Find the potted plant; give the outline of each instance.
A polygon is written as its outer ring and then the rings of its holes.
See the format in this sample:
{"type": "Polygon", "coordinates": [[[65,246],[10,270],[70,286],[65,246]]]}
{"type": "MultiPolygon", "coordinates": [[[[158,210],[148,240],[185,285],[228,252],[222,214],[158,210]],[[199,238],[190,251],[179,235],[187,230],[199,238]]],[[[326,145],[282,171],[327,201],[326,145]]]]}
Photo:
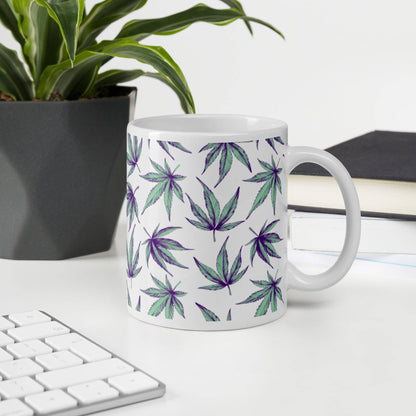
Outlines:
{"type": "Polygon", "coordinates": [[[0,0],[0,20],[22,47],[23,64],[16,52],[0,44],[0,257],[16,259],[60,259],[109,250],[125,193],[125,127],[134,114],[136,89],[116,86],[142,76],[156,78],[171,88],[177,95],[183,110],[188,113],[195,112],[194,101],[182,71],[169,54],[161,47],[145,45],[141,42],[151,35],[170,35],[185,29],[194,22],[206,22],[222,26],[243,19],[251,33],[251,21],[267,26],[281,36],[280,32],[268,23],[246,15],[240,3],[235,0],[221,0],[228,8],[216,9],[200,4],[182,12],[161,18],[134,20],[126,23],[114,40],[96,41],[97,36],[112,23],[145,5],[148,0],[103,0],[87,12],[83,0],[0,0]],[[154,68],[154,72],[146,72],[140,69],[101,71],[102,66],[114,57],[135,59],[140,64],[148,64],[154,68]]]}

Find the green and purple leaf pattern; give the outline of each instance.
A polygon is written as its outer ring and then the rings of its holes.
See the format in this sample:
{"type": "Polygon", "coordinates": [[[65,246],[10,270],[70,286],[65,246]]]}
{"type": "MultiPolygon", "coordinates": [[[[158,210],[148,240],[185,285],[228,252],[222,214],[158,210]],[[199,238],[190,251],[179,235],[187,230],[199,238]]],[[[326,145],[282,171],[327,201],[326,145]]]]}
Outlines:
{"type": "Polygon", "coordinates": [[[277,226],[280,220],[276,218],[282,198],[282,187],[284,163],[283,140],[278,136],[260,140],[250,139],[236,143],[210,143],[202,147],[190,142],[184,145],[175,141],[150,140],[143,146],[147,139],[128,134],[128,166],[127,201],[128,233],[127,256],[128,302],[132,311],[152,319],[172,320],[175,327],[192,327],[191,315],[196,315],[200,323],[223,322],[238,326],[243,315],[258,317],[277,312],[284,295],[280,286],[281,278],[270,269],[281,268],[278,260],[284,257],[277,245],[287,234],[277,226]],[[197,230],[208,231],[206,239],[194,245],[193,239],[205,236],[197,230]],[[194,177],[197,169],[205,176],[194,177]],[[256,280],[260,274],[266,280],[256,280]],[[188,318],[185,322],[185,305],[188,318]]]}
{"type": "Polygon", "coordinates": [[[185,148],[182,144],[178,142],[168,141],[159,141],[161,140],[157,141],[157,142],[162,149],[174,160],[174,158],[170,152],[170,150],[169,146],[180,150],[183,152],[191,154],[192,152],[185,148]]]}
{"type": "Polygon", "coordinates": [[[259,190],[256,196],[252,206],[247,216],[248,219],[253,212],[253,211],[257,209],[260,205],[262,205],[270,192],[272,202],[273,210],[273,214],[276,215],[276,201],[277,189],[282,194],[282,186],[280,176],[279,176],[282,170],[283,169],[278,167],[280,161],[276,164],[272,156],[271,160],[271,164],[264,161],[258,160],[264,171],[256,174],[252,178],[244,180],[245,182],[264,183],[259,190]]]}
{"type": "Polygon", "coordinates": [[[164,237],[169,234],[182,227],[167,227],[159,230],[160,223],[151,235],[144,229],[149,238],[142,243],[146,246],[146,261],[148,266],[149,264],[150,255],[156,264],[157,264],[170,275],[172,276],[172,274],[167,268],[167,264],[173,265],[184,269],[188,268],[177,261],[175,257],[172,255],[171,251],[180,251],[191,250],[184,247],[178,242],[169,238],[164,237]]]}
{"type": "Polygon", "coordinates": [[[199,152],[209,150],[205,160],[205,165],[202,174],[211,166],[221,153],[219,165],[219,178],[214,188],[216,188],[223,180],[231,169],[233,158],[234,157],[247,167],[251,173],[252,171],[249,159],[246,153],[243,148],[236,143],[210,143],[201,148],[199,152]]]}
{"type": "Polygon", "coordinates": [[[164,162],[164,167],[151,160],[150,161],[155,171],[140,176],[147,181],[156,183],[149,193],[144,208],[143,206],[142,215],[145,211],[145,210],[157,202],[164,195],[164,203],[169,221],[171,218],[171,214],[173,195],[175,195],[180,201],[184,202],[182,189],[178,182],[184,180],[185,176],[174,174],[179,167],[179,165],[172,171],[165,159],[164,162]]]}
{"type": "Polygon", "coordinates": [[[240,189],[241,188],[237,188],[236,192],[226,204],[222,210],[219,202],[210,188],[198,178],[197,179],[203,187],[203,192],[204,200],[207,212],[206,212],[197,204],[193,201],[191,197],[187,194],[192,212],[197,220],[186,218],[187,221],[194,226],[199,229],[213,232],[213,240],[216,241],[215,232],[218,231],[229,231],[236,227],[244,221],[242,220],[234,222],[229,222],[231,218],[234,214],[237,207],[240,189]]]}
{"type": "Polygon", "coordinates": [[[277,312],[277,298],[283,303],[282,291],[278,286],[282,278],[277,278],[277,271],[276,274],[276,278],[273,278],[269,272],[267,272],[267,280],[251,280],[252,284],[261,289],[251,294],[248,298],[241,302],[237,303],[237,305],[240,305],[257,302],[262,300],[258,307],[254,316],[257,317],[264,316],[267,312],[270,307],[271,312],[277,312]]]}
{"type": "Polygon", "coordinates": [[[256,254],[265,262],[272,267],[270,260],[270,256],[278,259],[281,258],[274,247],[273,244],[283,241],[278,234],[271,232],[272,230],[280,220],[276,220],[267,225],[267,220],[257,234],[250,226],[250,231],[256,236],[245,245],[247,246],[251,244],[250,255],[250,259],[252,267],[253,265],[253,261],[256,254]]]}
{"type": "MultiPolygon", "coordinates": [[[[275,142],[279,143],[283,145],[284,145],[284,143],[280,136],[276,136],[278,137],[274,137],[265,139],[266,143],[274,150],[277,155],[278,153],[275,144],[275,142]]],[[[259,149],[259,144],[260,140],[256,140],[256,148],[259,149]]]]}
{"type": "Polygon", "coordinates": [[[128,134],[128,138],[127,161],[127,166],[130,168],[128,174],[128,178],[134,171],[136,167],[140,173],[140,169],[138,165],[139,160],[142,152],[143,140],[142,138],[139,145],[138,146],[138,141],[137,136],[133,136],[133,141],[130,134],[128,134]]]}
{"type": "Polygon", "coordinates": [[[130,238],[130,242],[128,246],[126,242],[127,264],[127,269],[126,269],[128,280],[129,278],[132,286],[132,280],[139,274],[143,267],[138,267],[141,243],[140,242],[137,249],[134,253],[134,228],[130,238]]]}
{"type": "Polygon", "coordinates": [[[199,270],[205,278],[213,284],[206,286],[199,287],[199,289],[204,289],[214,291],[226,288],[231,296],[231,286],[239,281],[244,275],[247,272],[248,266],[241,270],[242,262],[242,246],[240,249],[230,268],[229,263],[228,254],[226,246],[229,237],[227,237],[220,250],[216,262],[216,270],[204,264],[194,257],[194,260],[199,270]]]}
{"type": "Polygon", "coordinates": [[[126,208],[126,213],[129,220],[129,231],[130,229],[134,219],[135,216],[139,222],[138,213],[138,206],[137,201],[135,195],[135,193],[139,187],[137,187],[134,191],[132,187],[132,186],[128,181],[127,184],[127,188],[126,197],[127,201],[126,208]]]}
{"type": "Polygon", "coordinates": [[[219,317],[213,312],[199,303],[195,303],[195,304],[199,309],[207,322],[211,322],[220,321],[219,317]]]}
{"type": "Polygon", "coordinates": [[[180,285],[180,281],[173,287],[167,276],[165,278],[165,284],[152,275],[152,279],[156,287],[151,287],[145,290],[142,290],[142,292],[154,298],[158,299],[153,303],[147,314],[156,317],[160,315],[165,310],[165,318],[171,320],[174,318],[175,310],[183,318],[185,318],[184,306],[183,305],[179,298],[185,296],[187,293],[176,289],[180,285]]]}

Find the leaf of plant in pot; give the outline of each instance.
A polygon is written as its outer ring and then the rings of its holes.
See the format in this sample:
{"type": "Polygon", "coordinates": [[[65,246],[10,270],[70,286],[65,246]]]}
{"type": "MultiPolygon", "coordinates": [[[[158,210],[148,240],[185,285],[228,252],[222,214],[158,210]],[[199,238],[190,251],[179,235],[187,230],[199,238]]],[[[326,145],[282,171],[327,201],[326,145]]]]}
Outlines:
{"type": "Polygon", "coordinates": [[[219,9],[200,4],[178,13],[160,18],[133,20],[125,24],[114,40],[97,41],[97,37],[111,24],[144,6],[148,0],[105,0],[96,4],[87,12],[83,0],[34,0],[28,1],[0,0],[0,21],[11,33],[20,45],[24,62],[20,61],[17,53],[0,43],[0,227],[0,257],[15,259],[62,259],[104,251],[110,248],[121,207],[126,193],[126,150],[125,129],[134,114],[136,89],[117,86],[143,76],[158,79],[174,91],[184,112],[195,113],[194,100],[182,71],[164,48],[143,44],[144,39],[154,35],[172,35],[185,29],[197,21],[222,26],[241,19],[252,33],[251,22],[268,27],[283,38],[279,30],[266,22],[246,15],[240,2],[236,0],[220,0],[228,7],[219,9]],[[106,71],[101,68],[114,57],[137,60],[138,68],[131,70],[115,69],[106,71]],[[155,69],[149,72],[139,68],[142,63],[155,69]]]}

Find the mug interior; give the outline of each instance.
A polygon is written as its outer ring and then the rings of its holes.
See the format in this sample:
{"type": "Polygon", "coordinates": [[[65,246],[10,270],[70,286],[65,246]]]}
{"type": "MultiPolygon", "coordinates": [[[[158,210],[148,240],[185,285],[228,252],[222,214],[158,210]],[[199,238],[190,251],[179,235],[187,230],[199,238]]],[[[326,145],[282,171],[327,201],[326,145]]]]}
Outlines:
{"type": "Polygon", "coordinates": [[[213,142],[258,139],[272,137],[279,135],[286,135],[287,127],[285,122],[273,118],[239,115],[229,115],[206,114],[202,115],[172,115],[143,118],[132,121],[129,125],[129,132],[146,138],[161,140],[202,139],[208,138],[213,142]]]}

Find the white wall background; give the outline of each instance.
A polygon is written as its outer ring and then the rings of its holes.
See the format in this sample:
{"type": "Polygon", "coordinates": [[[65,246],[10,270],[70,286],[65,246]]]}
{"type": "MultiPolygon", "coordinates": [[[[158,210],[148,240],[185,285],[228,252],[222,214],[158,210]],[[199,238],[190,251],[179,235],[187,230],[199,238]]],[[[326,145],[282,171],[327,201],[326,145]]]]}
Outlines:
{"type": "MultiPolygon", "coordinates": [[[[289,123],[291,144],[324,147],[374,129],[393,129],[405,131],[416,131],[416,2],[412,0],[351,0],[347,2],[327,0],[242,0],[248,14],[270,21],[287,35],[285,42],[264,27],[256,26],[253,39],[240,21],[226,27],[218,27],[200,23],[179,34],[169,37],[153,37],[146,40],[147,44],[161,44],[170,52],[183,69],[194,95],[198,112],[243,113],[281,118],[289,123]]],[[[135,83],[139,88],[139,98],[136,117],[181,112],[176,97],[164,86],[153,80],[143,79],[135,83]]],[[[149,0],[148,4],[129,18],[157,17],[190,7],[198,1],[187,0],[149,0]]],[[[0,27],[0,40],[8,46],[16,45],[6,30],[0,27]]],[[[115,61],[107,66],[139,67],[135,62],[115,61]]],[[[121,25],[110,27],[101,38],[108,38],[117,33],[121,25]]],[[[205,2],[214,7],[223,7],[223,3],[213,0],[205,2]]],[[[98,1],[86,0],[88,9],[98,1]]]]}

